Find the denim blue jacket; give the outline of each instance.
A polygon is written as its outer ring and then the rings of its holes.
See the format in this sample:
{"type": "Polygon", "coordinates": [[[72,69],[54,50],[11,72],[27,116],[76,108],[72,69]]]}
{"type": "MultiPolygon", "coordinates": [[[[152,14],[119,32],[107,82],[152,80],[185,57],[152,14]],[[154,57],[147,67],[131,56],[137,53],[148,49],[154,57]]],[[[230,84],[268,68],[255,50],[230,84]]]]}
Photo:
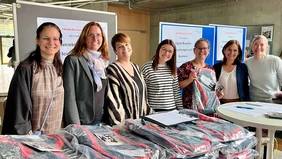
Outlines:
{"type": "MultiPolygon", "coordinates": [[[[250,97],[248,81],[248,70],[246,64],[242,63],[241,63],[237,65],[236,69],[236,73],[237,87],[240,101],[250,101],[250,97]]],[[[215,70],[216,76],[217,81],[218,81],[221,73],[222,65],[223,65],[222,61],[220,62],[219,62],[214,65],[213,66],[215,70]]]]}

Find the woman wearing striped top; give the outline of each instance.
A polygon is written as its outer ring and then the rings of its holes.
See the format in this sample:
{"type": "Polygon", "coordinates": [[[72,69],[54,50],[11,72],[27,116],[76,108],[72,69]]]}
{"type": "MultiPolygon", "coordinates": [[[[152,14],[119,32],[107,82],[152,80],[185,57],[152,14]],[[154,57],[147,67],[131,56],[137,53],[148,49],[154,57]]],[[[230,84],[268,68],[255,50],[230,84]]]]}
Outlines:
{"type": "Polygon", "coordinates": [[[176,73],[176,49],[175,45],[173,41],[169,39],[165,39],[158,45],[155,56],[152,59],[152,60],[144,64],[141,69],[147,86],[148,96],[148,101],[151,107],[156,111],[167,111],[176,109],[182,109],[183,106],[180,94],[180,89],[178,85],[178,79],[176,73]]]}
{"type": "Polygon", "coordinates": [[[120,124],[124,123],[125,119],[135,119],[152,113],[153,111],[149,105],[147,101],[146,86],[142,74],[141,74],[138,66],[130,61],[130,59],[132,52],[130,38],[126,35],[122,33],[117,33],[112,39],[111,43],[114,51],[117,56],[117,60],[111,64],[107,68],[107,74],[109,81],[109,88],[108,95],[109,101],[108,106],[109,120],[109,124],[114,125],[120,124]]]}

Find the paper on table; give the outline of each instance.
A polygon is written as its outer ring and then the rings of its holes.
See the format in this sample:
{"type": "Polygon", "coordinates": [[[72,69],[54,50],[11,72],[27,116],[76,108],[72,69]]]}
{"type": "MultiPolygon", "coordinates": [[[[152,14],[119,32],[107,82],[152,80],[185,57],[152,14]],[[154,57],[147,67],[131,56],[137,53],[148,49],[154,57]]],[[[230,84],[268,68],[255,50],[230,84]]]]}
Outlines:
{"type": "Polygon", "coordinates": [[[252,108],[254,109],[249,109],[239,108],[236,106],[247,107],[245,106],[247,105],[228,105],[230,106],[226,106],[222,107],[222,108],[230,110],[236,112],[244,114],[251,116],[257,116],[265,114],[267,114],[267,112],[263,109],[262,109],[255,107],[248,106],[246,106],[252,108]]]}
{"type": "Polygon", "coordinates": [[[256,103],[254,104],[259,105],[259,107],[255,106],[251,108],[257,108],[265,110],[263,111],[272,112],[282,112],[282,106],[276,105],[278,104],[266,103],[256,102],[253,102],[249,103],[245,103],[249,106],[247,107],[252,106],[253,106],[252,103],[256,103]]]}
{"type": "Polygon", "coordinates": [[[163,126],[170,126],[175,125],[181,123],[188,122],[194,120],[198,119],[197,118],[183,114],[178,114],[180,113],[176,110],[172,111],[163,113],[148,115],[142,118],[144,118],[144,119],[160,125],[163,126]]]}
{"type": "Polygon", "coordinates": [[[282,106],[275,104],[271,103],[255,102],[246,102],[246,104],[248,107],[260,109],[265,111],[266,112],[265,114],[272,112],[277,112],[282,113],[282,106]]]}

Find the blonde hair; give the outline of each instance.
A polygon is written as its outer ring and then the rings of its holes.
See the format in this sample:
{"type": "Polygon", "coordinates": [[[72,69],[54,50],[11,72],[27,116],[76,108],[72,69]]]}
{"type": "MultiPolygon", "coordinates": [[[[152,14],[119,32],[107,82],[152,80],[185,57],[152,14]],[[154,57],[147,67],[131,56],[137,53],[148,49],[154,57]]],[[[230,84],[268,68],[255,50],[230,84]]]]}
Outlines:
{"type": "Polygon", "coordinates": [[[252,41],[251,46],[253,46],[254,42],[260,39],[264,40],[267,45],[268,45],[268,41],[266,37],[263,35],[256,35],[254,39],[252,41]]]}
{"type": "Polygon", "coordinates": [[[194,45],[194,48],[197,48],[198,44],[203,41],[207,43],[209,48],[210,48],[210,43],[207,39],[201,38],[197,40],[194,45]]]}

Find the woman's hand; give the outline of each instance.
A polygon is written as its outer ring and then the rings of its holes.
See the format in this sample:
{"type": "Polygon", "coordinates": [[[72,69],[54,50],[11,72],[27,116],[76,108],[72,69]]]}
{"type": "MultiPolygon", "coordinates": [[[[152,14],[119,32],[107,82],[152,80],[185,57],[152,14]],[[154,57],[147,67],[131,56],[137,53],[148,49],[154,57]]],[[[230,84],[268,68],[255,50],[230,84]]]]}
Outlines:
{"type": "Polygon", "coordinates": [[[218,99],[220,99],[224,97],[224,95],[223,91],[216,91],[216,96],[217,94],[218,99]]]}
{"type": "Polygon", "coordinates": [[[179,81],[179,87],[182,89],[186,87],[194,81],[192,80],[196,80],[197,78],[197,72],[192,70],[189,74],[188,78],[182,81],[179,81]]]}
{"type": "Polygon", "coordinates": [[[196,80],[197,78],[197,72],[195,71],[191,71],[188,78],[190,81],[196,80]]]}

